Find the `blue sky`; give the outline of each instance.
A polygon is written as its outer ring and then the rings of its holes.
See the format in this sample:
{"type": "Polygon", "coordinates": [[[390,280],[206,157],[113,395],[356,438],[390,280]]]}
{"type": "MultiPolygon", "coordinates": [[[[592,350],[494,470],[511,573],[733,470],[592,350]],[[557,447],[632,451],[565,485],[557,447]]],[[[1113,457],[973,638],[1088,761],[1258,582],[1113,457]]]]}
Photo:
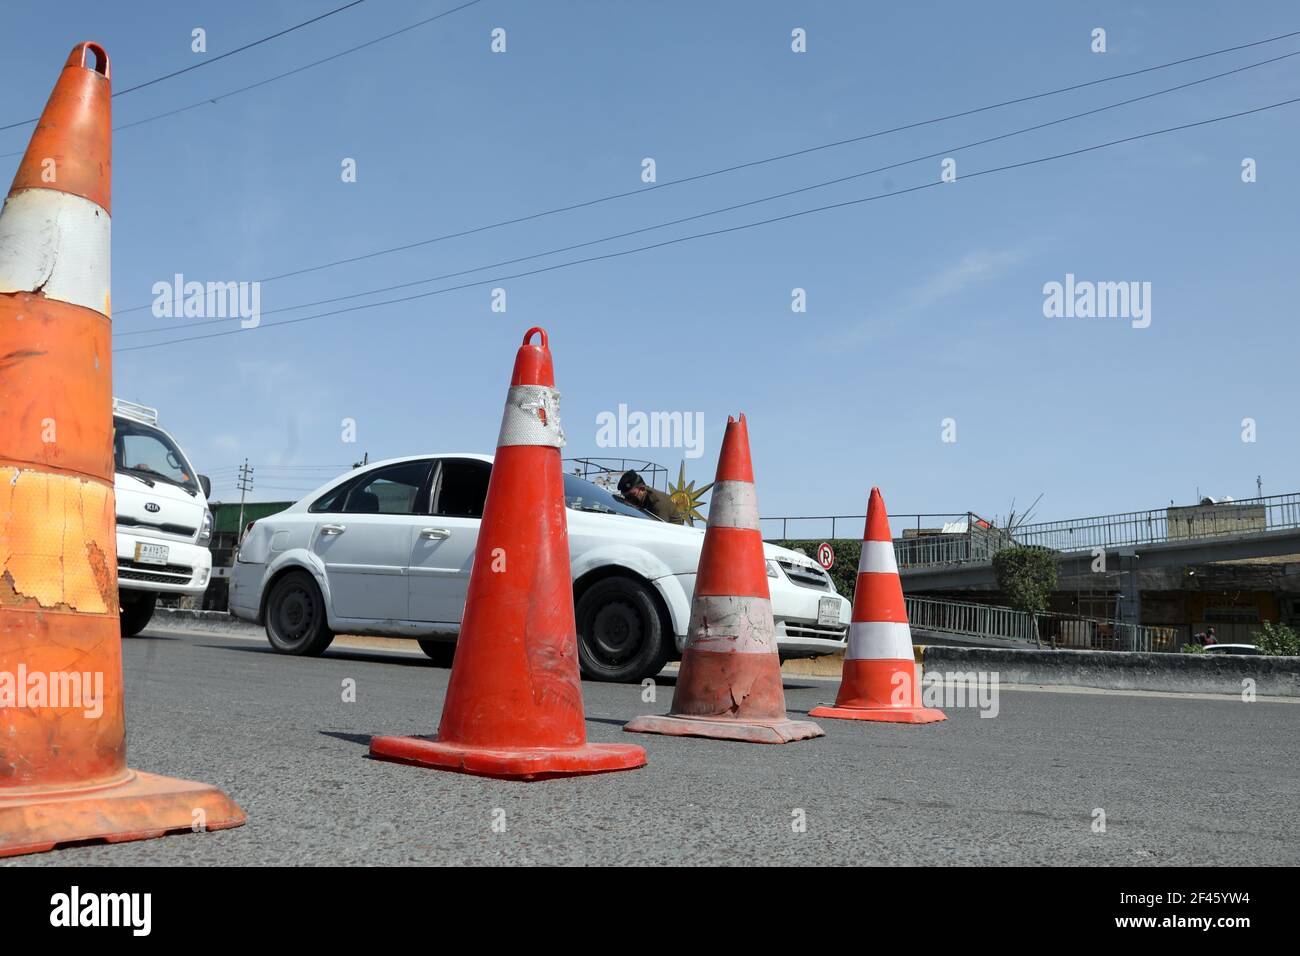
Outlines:
{"type": "MultiPolygon", "coordinates": [[[[164,422],[229,499],[233,466],[246,456],[258,469],[257,499],[293,498],[331,473],[295,468],[430,451],[492,450],[514,350],[525,328],[542,324],[551,334],[571,455],[647,455],[677,471],[678,449],[598,449],[596,415],[618,408],[704,413],[707,440],[687,474],[710,481],[726,415],[747,412],[764,515],[861,513],[874,483],[894,512],[974,510],[993,517],[1044,494],[1036,515],[1048,519],[1189,502],[1195,493],[1244,495],[1297,490],[1295,216],[1300,193],[1300,104],[1051,163],[963,181],[963,174],[1300,96],[1300,56],[1063,125],[957,153],[957,183],[662,249],[275,329],[269,323],[322,309],[264,315],[262,327],[226,337],[115,354],[116,394],[160,408],[164,422]],[[1043,317],[1043,286],[1070,273],[1083,280],[1151,282],[1151,323],[1043,317]],[[507,288],[507,313],[490,311],[490,289],[507,288]],[[1241,182],[1242,158],[1257,160],[1258,182],[1241,182]],[[790,311],[793,288],[807,289],[807,313],[790,311]],[[357,420],[357,444],[341,442],[343,418],[357,420]],[[1257,441],[1242,442],[1242,418],[1256,419],[1257,441]],[[941,441],[945,418],[956,420],[956,442],[941,441]]],[[[1087,3],[630,2],[486,0],[444,19],[275,83],[116,134],[113,193],[115,338],[118,349],[181,337],[187,320],[154,318],[147,308],[158,280],[245,281],[639,187],[643,157],[654,157],[660,182],[1300,29],[1294,3],[1087,3]],[[807,29],[808,53],[790,51],[792,28],[807,29]],[[1107,29],[1107,53],[1090,51],[1092,28],[1107,29]],[[341,182],[341,160],[357,160],[357,183],[341,182]],[[507,52],[489,51],[493,28],[506,29],[507,52]],[[177,333],[122,334],[162,326],[177,333]]],[[[1298,38],[262,286],[262,312],[537,253],[905,160],[1300,49],[1298,38]]],[[[191,29],[206,29],[210,57],[308,18],[343,2],[67,2],[56,19],[42,3],[8,2],[0,42],[0,126],[38,113],[72,44],[94,38],[109,50],[117,90],[193,64],[191,29]]],[[[292,69],[456,5],[456,0],[368,0],[356,8],[231,58],[114,100],[115,124],[132,123],[292,69]]],[[[468,281],[935,181],[940,161],[933,160],[531,265],[473,273],[468,281]]],[[[31,127],[0,132],[0,154],[22,151],[31,127]]]]}

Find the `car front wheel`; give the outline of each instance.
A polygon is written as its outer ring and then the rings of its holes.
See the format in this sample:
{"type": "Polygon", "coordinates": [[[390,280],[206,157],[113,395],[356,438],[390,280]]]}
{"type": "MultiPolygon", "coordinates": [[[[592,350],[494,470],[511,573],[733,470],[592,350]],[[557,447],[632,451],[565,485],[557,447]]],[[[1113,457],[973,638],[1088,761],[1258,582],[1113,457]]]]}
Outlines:
{"type": "Polygon", "coordinates": [[[314,579],[307,572],[293,571],[278,580],[269,595],[266,610],[266,632],[270,644],[277,652],[300,656],[319,656],[328,648],[334,637],[328,626],[323,599],[314,579]]]}
{"type": "Polygon", "coordinates": [[[575,606],[578,637],[578,653],[583,675],[594,680],[617,682],[637,681],[657,675],[669,658],[671,635],[664,623],[655,594],[649,586],[635,579],[619,576],[597,581],[584,591],[575,606]]]}

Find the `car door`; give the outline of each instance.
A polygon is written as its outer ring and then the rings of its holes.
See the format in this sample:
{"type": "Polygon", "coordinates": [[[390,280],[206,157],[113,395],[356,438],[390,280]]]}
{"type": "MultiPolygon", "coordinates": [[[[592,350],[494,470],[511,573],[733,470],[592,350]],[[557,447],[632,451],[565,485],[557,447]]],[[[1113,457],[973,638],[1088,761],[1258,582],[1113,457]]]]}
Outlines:
{"type": "Polygon", "coordinates": [[[329,512],[320,514],[313,532],[311,549],[323,561],[329,585],[331,607],[335,617],[383,621],[408,619],[407,572],[412,540],[424,521],[432,462],[428,459],[381,466],[359,477],[331,503],[329,512]]]}
{"type": "Polygon", "coordinates": [[[471,567],[476,547],[491,469],[490,463],[475,459],[439,459],[431,484],[430,512],[416,532],[410,550],[408,582],[411,619],[415,621],[459,624],[463,614],[471,567]]]}

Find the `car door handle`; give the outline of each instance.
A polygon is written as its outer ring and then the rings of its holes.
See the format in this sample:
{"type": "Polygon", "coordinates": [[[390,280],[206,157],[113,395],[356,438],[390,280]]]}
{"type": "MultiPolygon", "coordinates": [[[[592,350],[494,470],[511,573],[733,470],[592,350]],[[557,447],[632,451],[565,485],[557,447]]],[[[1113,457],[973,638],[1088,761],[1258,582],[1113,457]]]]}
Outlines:
{"type": "Polygon", "coordinates": [[[332,536],[341,534],[346,530],[346,526],[334,524],[321,525],[320,531],[321,535],[332,536]]]}
{"type": "Polygon", "coordinates": [[[433,540],[442,540],[451,537],[451,530],[444,528],[423,528],[419,534],[421,538],[433,540]]]}

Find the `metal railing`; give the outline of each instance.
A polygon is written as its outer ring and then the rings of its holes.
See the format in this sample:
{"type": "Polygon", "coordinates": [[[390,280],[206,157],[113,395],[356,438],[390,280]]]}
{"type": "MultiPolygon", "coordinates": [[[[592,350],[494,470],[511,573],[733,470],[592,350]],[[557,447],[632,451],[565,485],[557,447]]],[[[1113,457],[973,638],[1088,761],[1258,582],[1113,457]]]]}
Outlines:
{"type": "Polygon", "coordinates": [[[940,534],[894,539],[894,546],[899,568],[985,561],[991,560],[994,554],[1009,543],[1006,534],[995,529],[953,534],[940,534]]]}
{"type": "Polygon", "coordinates": [[[1027,525],[1016,528],[1012,535],[1016,544],[1039,545],[1063,552],[1131,546],[1172,541],[1300,528],[1300,492],[1207,505],[1165,508],[1027,525]]]}
{"type": "Polygon", "coordinates": [[[666,490],[668,483],[668,472],[666,468],[652,461],[641,459],[602,457],[563,458],[562,463],[567,473],[589,480],[604,476],[620,477],[626,470],[636,470],[650,487],[666,490]]]}
{"type": "MultiPolygon", "coordinates": [[[[760,519],[765,539],[806,540],[818,539],[833,540],[841,537],[840,531],[853,539],[861,539],[864,532],[865,515],[810,515],[806,516],[780,516],[760,519]]],[[[945,513],[893,514],[888,515],[892,531],[896,533],[903,529],[914,528],[919,531],[927,524],[932,525],[964,520],[969,528],[971,523],[984,520],[970,512],[950,512],[945,513]]]]}
{"type": "MultiPolygon", "coordinates": [[[[1158,543],[1260,533],[1300,528],[1300,492],[1203,505],[1179,506],[1022,525],[1010,530],[995,528],[972,512],[953,514],[890,515],[891,526],[897,535],[900,525],[911,527],[915,518],[916,536],[895,537],[894,544],[899,568],[989,561],[1001,549],[1015,545],[1037,545],[1064,553],[1128,547],[1158,543]],[[964,521],[966,530],[954,533],[926,533],[921,521],[928,519],[931,530],[943,521],[964,521]]],[[[844,515],[838,516],[794,516],[763,519],[765,532],[780,526],[782,539],[790,541],[790,523],[820,522],[819,528],[826,530],[829,521],[830,537],[835,539],[837,530],[855,529],[865,521],[863,516],[844,515]]],[[[814,536],[800,534],[796,523],[795,538],[814,536]]]]}
{"type": "MultiPolygon", "coordinates": [[[[960,636],[1014,641],[1029,644],[1034,643],[1032,615],[1009,607],[920,597],[904,596],[909,623],[915,629],[960,636]]],[[[1178,630],[1174,628],[1131,624],[1113,620],[1093,619],[1052,612],[1037,614],[1039,637],[1044,645],[1061,648],[1142,651],[1175,651],[1178,647],[1178,630]]]]}

